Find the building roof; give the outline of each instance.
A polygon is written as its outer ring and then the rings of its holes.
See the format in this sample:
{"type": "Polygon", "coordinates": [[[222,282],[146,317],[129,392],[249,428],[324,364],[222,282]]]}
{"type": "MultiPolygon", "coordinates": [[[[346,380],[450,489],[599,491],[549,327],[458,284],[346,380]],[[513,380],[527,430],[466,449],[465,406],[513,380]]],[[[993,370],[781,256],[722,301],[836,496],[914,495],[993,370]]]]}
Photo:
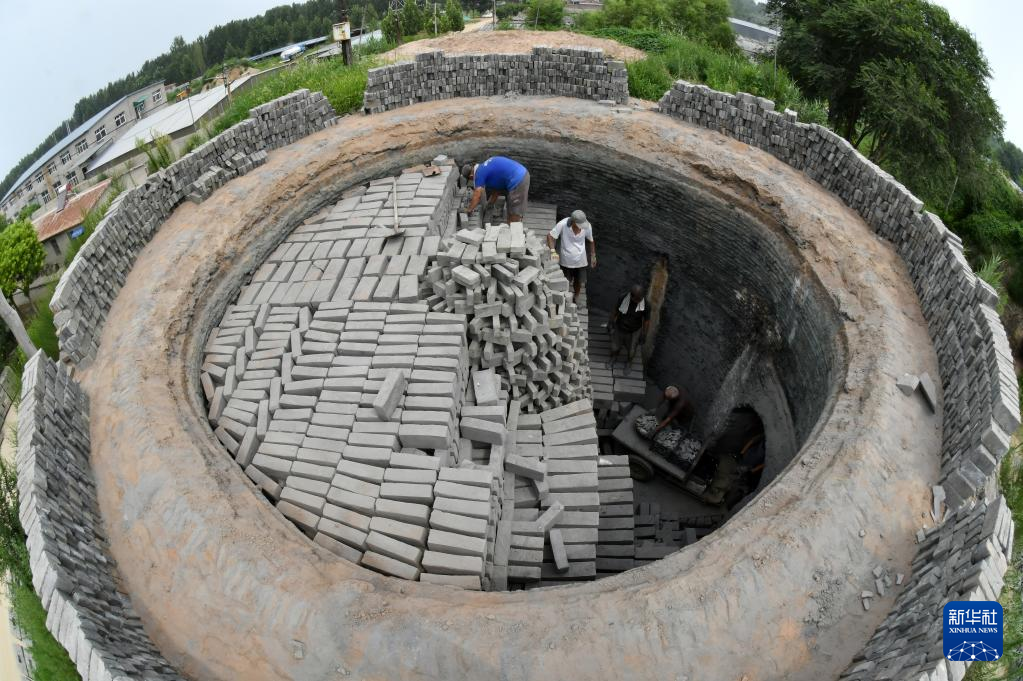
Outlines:
{"type": "Polygon", "coordinates": [[[63,210],[54,210],[44,215],[35,222],[38,240],[42,242],[81,224],[85,216],[97,203],[110,185],[110,180],[106,180],[72,198],[67,202],[63,210]]]}
{"type": "MultiPolygon", "coordinates": [[[[119,99],[99,112],[83,123],[54,145],[25,170],[19,178],[12,185],[0,201],[6,200],[24,181],[58,154],[64,148],[68,146],[76,139],[86,133],[94,125],[116,107],[126,100],[130,94],[119,99]]],[[[139,89],[145,89],[163,84],[158,82],[139,89]]]]}
{"type": "Polygon", "coordinates": [[[327,36],[323,36],[304,41],[293,43],[262,53],[253,56],[247,57],[247,60],[253,62],[261,60],[265,58],[277,55],[292,47],[297,46],[307,47],[313,45],[323,42],[327,40],[327,36]]]}
{"type": "MultiPolygon", "coordinates": [[[[147,143],[153,140],[154,136],[174,134],[191,126],[217,105],[226,97],[227,91],[224,85],[219,85],[175,103],[169,103],[154,113],[138,121],[87,165],[90,171],[106,164],[134,150],[136,139],[142,139],[147,143]]],[[[243,76],[232,83],[232,92],[251,76],[243,76]]]]}

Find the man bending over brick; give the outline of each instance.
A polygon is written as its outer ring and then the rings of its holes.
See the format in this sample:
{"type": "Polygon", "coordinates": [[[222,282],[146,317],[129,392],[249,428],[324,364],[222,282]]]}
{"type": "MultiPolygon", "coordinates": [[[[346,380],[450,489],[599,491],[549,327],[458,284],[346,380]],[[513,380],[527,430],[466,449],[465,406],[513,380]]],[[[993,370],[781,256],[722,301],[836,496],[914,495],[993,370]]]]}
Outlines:
{"type": "Polygon", "coordinates": [[[587,265],[596,268],[595,244],[591,225],[587,220],[585,213],[580,210],[574,210],[570,217],[562,220],[551,230],[546,239],[549,248],[553,251],[557,248],[562,271],[573,286],[573,302],[577,301],[587,277],[587,265]]]}
{"type": "Polygon", "coordinates": [[[465,164],[462,169],[462,175],[472,183],[474,191],[467,209],[467,214],[472,215],[486,193],[490,205],[494,203],[500,194],[506,195],[508,218],[508,222],[520,222],[527,208],[530,180],[529,171],[521,164],[504,156],[494,156],[477,165],[465,164]]]}

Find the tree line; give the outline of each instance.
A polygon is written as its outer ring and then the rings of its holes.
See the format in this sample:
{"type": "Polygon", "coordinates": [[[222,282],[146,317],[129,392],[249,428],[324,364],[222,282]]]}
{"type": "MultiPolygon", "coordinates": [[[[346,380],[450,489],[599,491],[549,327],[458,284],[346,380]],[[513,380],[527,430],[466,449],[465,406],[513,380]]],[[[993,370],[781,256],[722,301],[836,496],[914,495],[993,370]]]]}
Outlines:
{"type": "MultiPolygon", "coordinates": [[[[275,7],[258,16],[233,21],[216,26],[203,36],[187,43],[181,35],[174,38],[168,50],[156,57],[145,61],[139,69],[82,98],[76,103],[70,118],[60,123],[37,147],[18,162],[0,182],[0,195],[6,194],[18,177],[34,162],[69,132],[120,98],[153,82],[187,83],[226,61],[252,56],[291,43],[327,35],[340,15],[337,0],[307,0],[306,2],[275,7]]],[[[387,11],[388,0],[367,0],[349,4],[349,16],[354,28],[376,29],[379,24],[379,17],[387,11]]]]}

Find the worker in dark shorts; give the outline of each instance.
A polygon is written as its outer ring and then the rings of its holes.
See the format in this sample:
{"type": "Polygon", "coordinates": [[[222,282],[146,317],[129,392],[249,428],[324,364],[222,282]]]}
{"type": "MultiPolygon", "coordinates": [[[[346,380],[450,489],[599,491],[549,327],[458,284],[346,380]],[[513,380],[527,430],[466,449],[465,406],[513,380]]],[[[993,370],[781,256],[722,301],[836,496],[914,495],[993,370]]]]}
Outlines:
{"type": "Polygon", "coordinates": [[[573,288],[573,302],[577,301],[581,291],[586,282],[588,262],[590,267],[596,267],[595,245],[592,228],[583,211],[575,209],[570,216],[558,222],[547,236],[546,241],[552,252],[557,252],[562,270],[573,288]]]}
{"type": "Polygon", "coordinates": [[[618,306],[614,309],[609,323],[611,334],[611,354],[606,367],[611,368],[624,347],[626,355],[624,375],[628,375],[638,347],[644,343],[649,330],[650,320],[649,305],[643,296],[643,287],[637,284],[631,287],[630,291],[618,299],[618,306]]]}
{"type": "Polygon", "coordinates": [[[520,222],[527,209],[530,180],[529,171],[521,164],[504,156],[494,156],[477,165],[465,164],[462,168],[462,175],[470,181],[474,189],[466,212],[471,215],[486,195],[489,204],[493,204],[502,193],[506,196],[507,216],[508,222],[520,222]]]}

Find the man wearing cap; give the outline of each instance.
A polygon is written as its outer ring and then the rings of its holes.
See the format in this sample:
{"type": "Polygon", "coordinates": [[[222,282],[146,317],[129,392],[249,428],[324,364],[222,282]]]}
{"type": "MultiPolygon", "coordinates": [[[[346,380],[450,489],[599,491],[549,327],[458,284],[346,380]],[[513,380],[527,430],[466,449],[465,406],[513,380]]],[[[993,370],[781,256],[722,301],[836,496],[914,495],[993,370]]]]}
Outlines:
{"type": "Polygon", "coordinates": [[[596,268],[595,244],[591,225],[587,220],[585,213],[580,210],[574,210],[570,217],[559,221],[548,235],[546,240],[549,248],[554,253],[557,241],[561,268],[566,277],[573,285],[573,302],[577,300],[587,277],[587,265],[596,268]]]}
{"type": "Polygon", "coordinates": [[[527,208],[530,179],[529,172],[522,164],[503,156],[494,156],[477,165],[465,164],[461,172],[472,184],[474,191],[466,212],[471,215],[482,200],[486,192],[489,203],[493,204],[502,192],[506,195],[507,202],[508,222],[520,222],[527,208]]]}

